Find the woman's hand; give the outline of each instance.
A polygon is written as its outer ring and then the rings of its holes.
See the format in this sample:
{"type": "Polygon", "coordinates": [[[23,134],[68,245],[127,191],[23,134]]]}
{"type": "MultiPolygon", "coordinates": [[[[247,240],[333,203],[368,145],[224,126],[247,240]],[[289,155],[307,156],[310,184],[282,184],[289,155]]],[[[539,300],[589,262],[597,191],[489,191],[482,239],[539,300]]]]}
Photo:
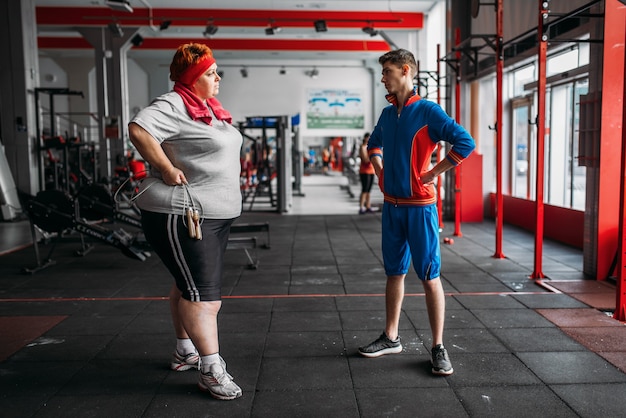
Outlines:
{"type": "Polygon", "coordinates": [[[129,135],[131,141],[141,155],[151,166],[156,168],[161,173],[163,181],[168,185],[173,186],[187,184],[187,180],[183,172],[179,169],[175,167],[166,155],[161,146],[148,132],[136,123],[129,123],[129,135]]]}
{"type": "Polygon", "coordinates": [[[183,172],[179,169],[171,165],[171,168],[161,173],[164,182],[168,185],[174,186],[178,185],[187,184],[187,180],[183,172]]]}

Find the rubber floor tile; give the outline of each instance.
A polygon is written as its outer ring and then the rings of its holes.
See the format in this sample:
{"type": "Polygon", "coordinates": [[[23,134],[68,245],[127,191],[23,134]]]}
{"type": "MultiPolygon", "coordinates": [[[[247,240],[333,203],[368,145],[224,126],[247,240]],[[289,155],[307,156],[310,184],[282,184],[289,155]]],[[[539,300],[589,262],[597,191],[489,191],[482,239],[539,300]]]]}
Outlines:
{"type": "Polygon", "coordinates": [[[0,361],[4,360],[17,351],[29,343],[33,341],[68,317],[66,316],[17,316],[15,317],[0,317],[0,361]]]}

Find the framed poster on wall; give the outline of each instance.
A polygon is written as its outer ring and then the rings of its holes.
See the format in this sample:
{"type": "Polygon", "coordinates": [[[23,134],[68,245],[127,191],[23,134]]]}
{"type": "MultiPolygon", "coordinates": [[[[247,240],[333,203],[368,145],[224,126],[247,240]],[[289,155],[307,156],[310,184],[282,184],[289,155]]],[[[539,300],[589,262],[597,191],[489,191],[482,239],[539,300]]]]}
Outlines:
{"type": "Polygon", "coordinates": [[[365,116],[363,107],[362,94],[362,90],[338,89],[311,89],[307,91],[308,100],[307,113],[307,129],[363,129],[365,116]]]}

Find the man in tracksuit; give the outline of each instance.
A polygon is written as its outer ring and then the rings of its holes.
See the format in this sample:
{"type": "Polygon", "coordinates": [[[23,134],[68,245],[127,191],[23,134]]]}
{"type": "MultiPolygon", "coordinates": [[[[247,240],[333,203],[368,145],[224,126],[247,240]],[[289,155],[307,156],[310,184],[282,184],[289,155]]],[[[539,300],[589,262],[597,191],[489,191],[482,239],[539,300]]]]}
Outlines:
{"type": "Polygon", "coordinates": [[[382,112],[368,142],[368,154],[375,169],[384,198],[382,217],[382,248],[385,271],[387,276],[386,293],[386,321],[385,330],[379,338],[368,345],[359,348],[359,352],[366,357],[376,357],[386,354],[399,353],[403,350],[398,333],[399,321],[404,295],[404,280],[412,260],[418,277],[423,284],[432,337],[432,373],[439,375],[449,375],[453,373],[453,368],[443,342],[445,307],[444,293],[440,278],[439,226],[434,181],[438,176],[462,162],[475,149],[475,142],[467,131],[446,114],[438,104],[421,99],[417,94],[413,82],[417,69],[415,58],[409,51],[399,49],[387,53],[380,57],[379,62],[382,66],[382,82],[388,92],[387,99],[390,103],[382,112]],[[453,145],[443,160],[430,169],[431,156],[440,140],[453,145]]]}

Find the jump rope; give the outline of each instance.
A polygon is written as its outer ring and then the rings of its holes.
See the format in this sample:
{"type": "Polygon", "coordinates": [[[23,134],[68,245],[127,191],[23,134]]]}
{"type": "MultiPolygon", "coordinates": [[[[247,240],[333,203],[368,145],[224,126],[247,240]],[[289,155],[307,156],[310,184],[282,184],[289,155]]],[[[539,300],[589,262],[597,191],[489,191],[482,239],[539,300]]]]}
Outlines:
{"type": "MultiPolygon", "coordinates": [[[[182,183],[173,187],[183,187],[183,206],[182,221],[184,226],[187,227],[190,238],[202,240],[202,234],[201,225],[203,222],[203,210],[199,199],[188,183],[182,183]]],[[[114,195],[114,203],[119,207],[118,193],[123,189],[127,182],[131,180],[131,176],[119,186],[114,195]]],[[[144,193],[155,183],[152,183],[143,190],[131,196],[129,201],[134,202],[140,195],[144,193]]],[[[146,170],[136,174],[141,174],[148,171],[146,170]]]]}

